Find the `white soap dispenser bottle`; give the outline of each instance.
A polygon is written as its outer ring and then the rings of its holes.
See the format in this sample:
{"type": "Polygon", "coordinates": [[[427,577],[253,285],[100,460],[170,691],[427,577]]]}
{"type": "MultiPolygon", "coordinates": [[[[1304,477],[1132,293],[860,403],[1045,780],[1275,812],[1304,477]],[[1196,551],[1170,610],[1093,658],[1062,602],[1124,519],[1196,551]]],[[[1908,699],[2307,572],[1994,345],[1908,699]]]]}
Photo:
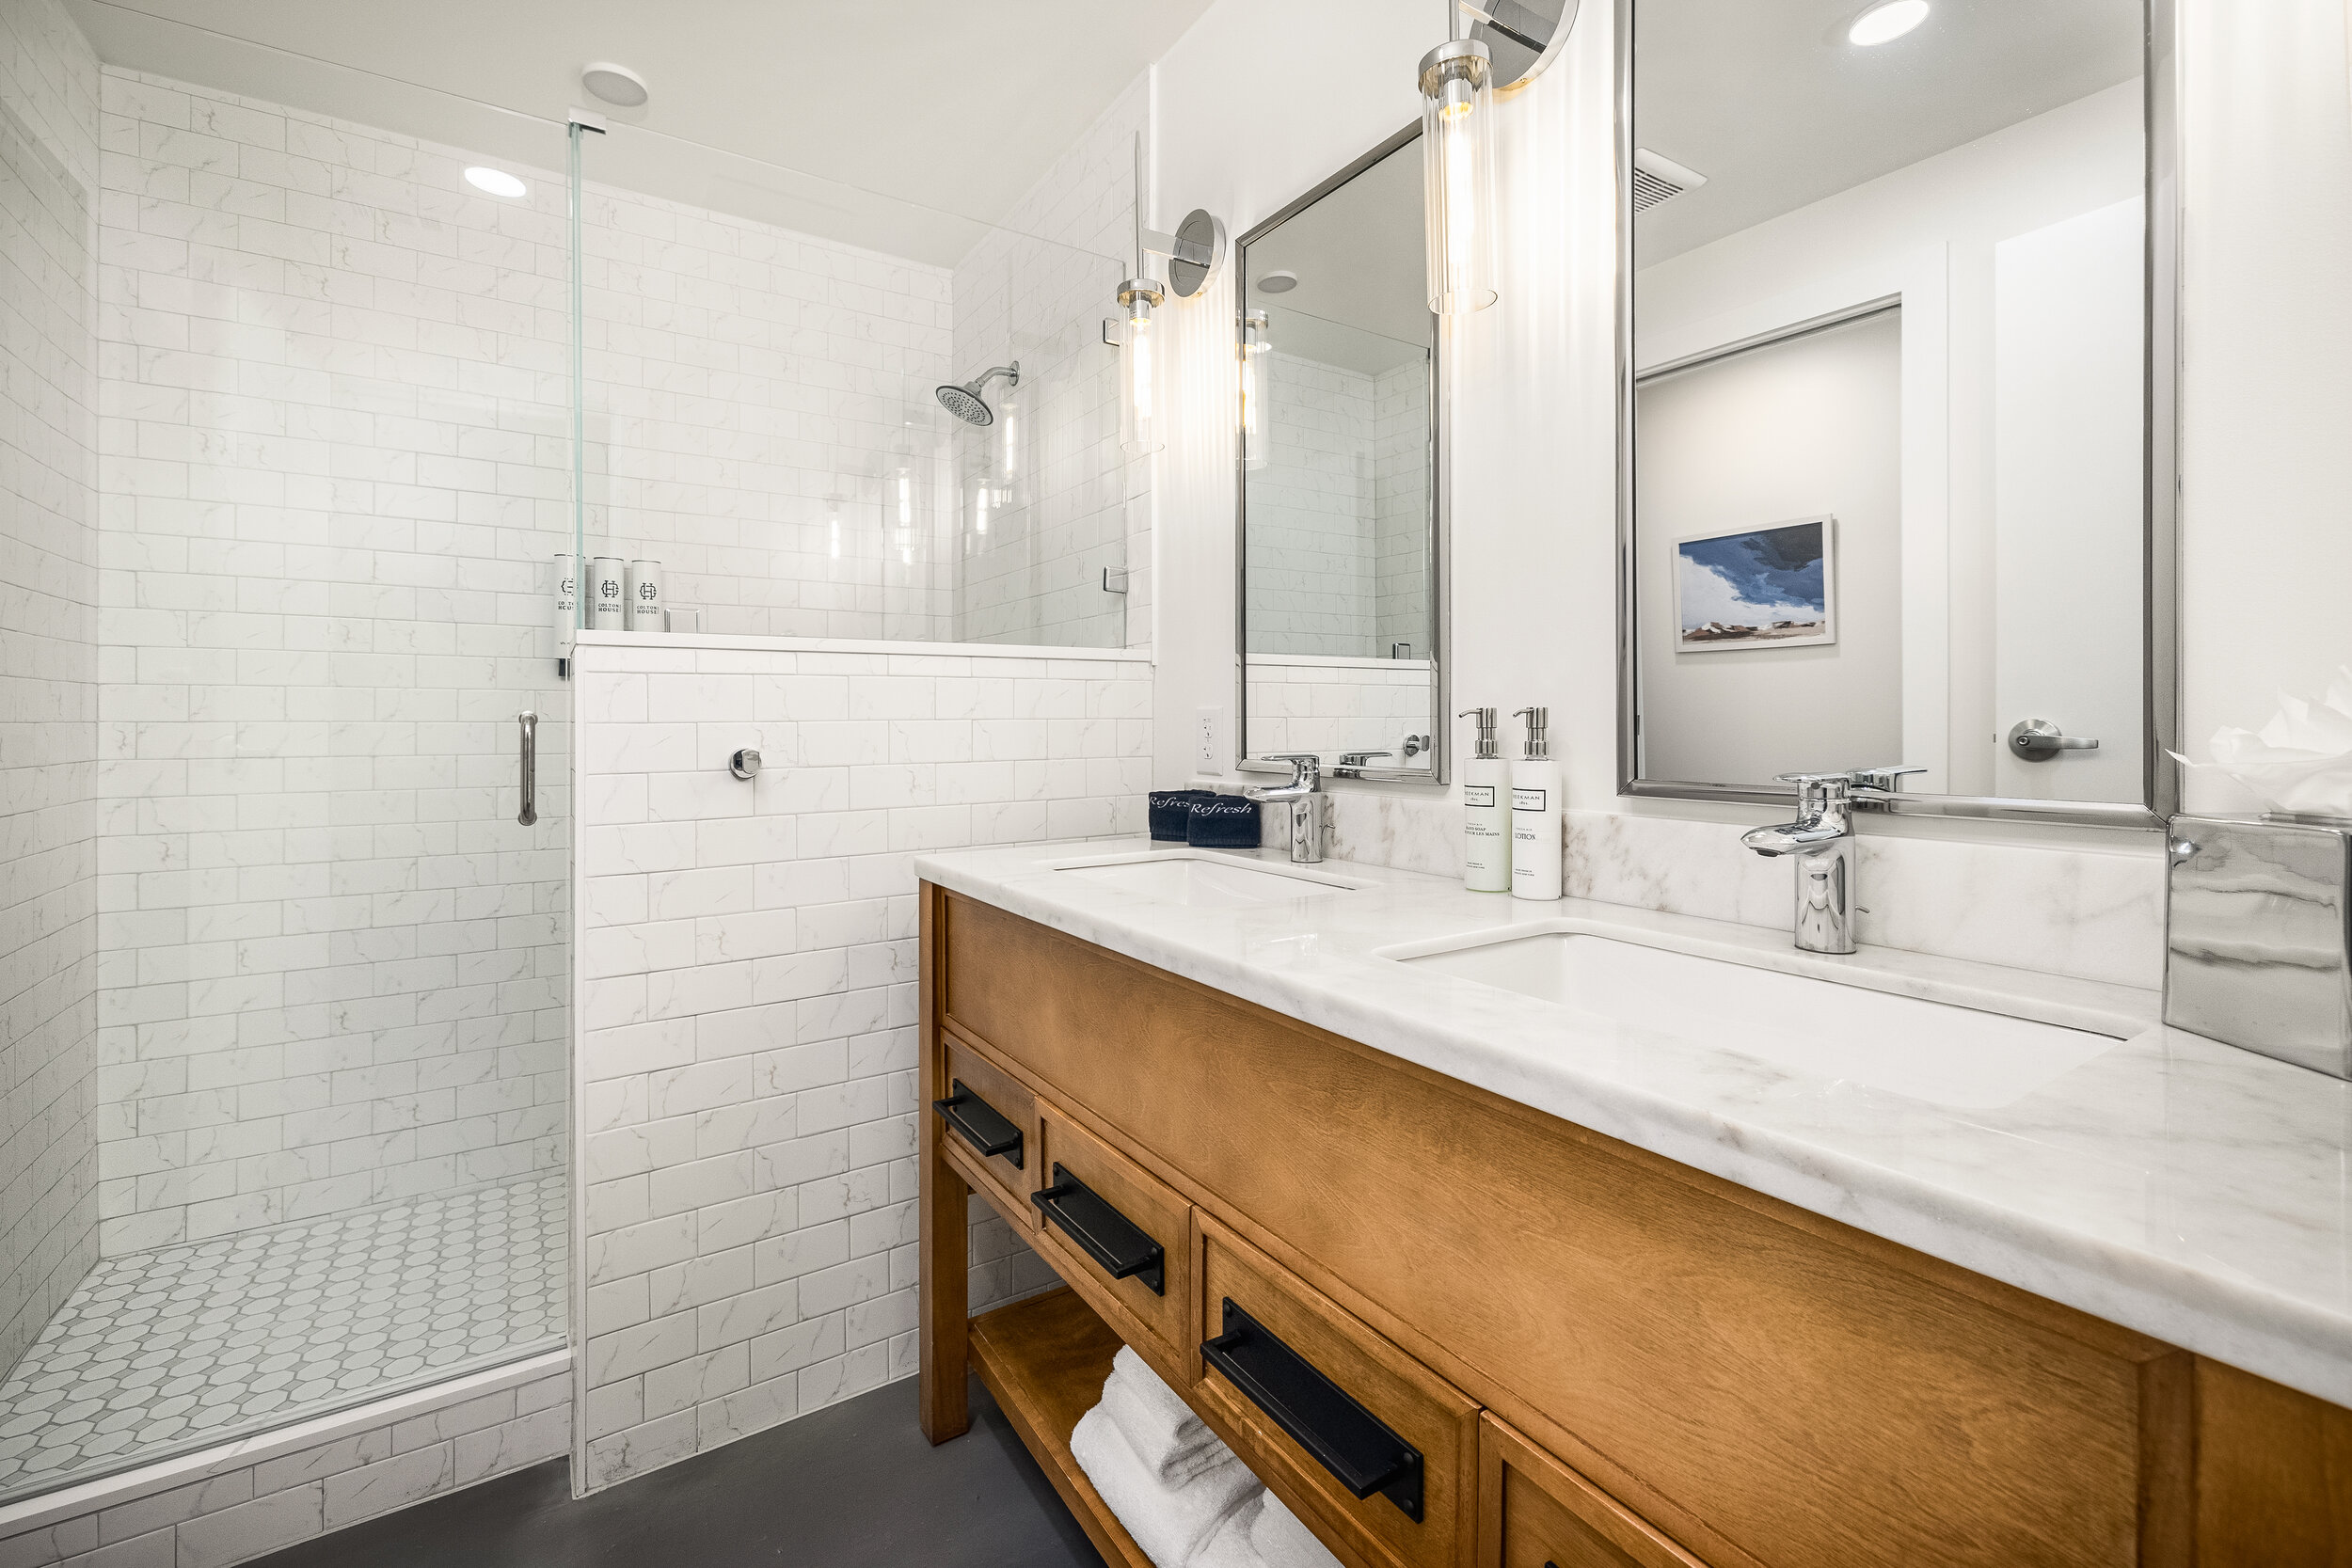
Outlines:
{"type": "Polygon", "coordinates": [[[1556,902],[1562,895],[1563,840],[1559,769],[1549,756],[1548,739],[1548,707],[1534,706],[1515,711],[1514,717],[1524,716],[1527,721],[1524,755],[1510,765],[1512,852],[1511,893],[1518,898],[1556,902]]]}
{"type": "Polygon", "coordinates": [[[1498,710],[1490,705],[1465,710],[1456,717],[1474,717],[1476,725],[1475,752],[1464,764],[1462,779],[1465,812],[1465,887],[1470,891],[1508,892],[1512,883],[1510,768],[1499,755],[1497,737],[1498,710]]]}

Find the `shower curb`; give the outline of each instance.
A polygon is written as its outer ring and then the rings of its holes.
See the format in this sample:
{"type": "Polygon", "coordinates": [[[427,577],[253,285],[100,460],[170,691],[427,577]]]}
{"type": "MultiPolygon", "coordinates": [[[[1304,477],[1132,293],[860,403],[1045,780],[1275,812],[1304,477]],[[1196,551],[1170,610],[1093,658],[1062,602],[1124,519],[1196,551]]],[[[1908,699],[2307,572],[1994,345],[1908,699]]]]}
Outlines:
{"type": "MultiPolygon", "coordinates": [[[[559,1349],[373,1401],[248,1437],[230,1441],[0,1507],[0,1558],[12,1562],[56,1560],[97,1546],[99,1542],[72,1545],[50,1558],[24,1557],[12,1549],[23,1536],[61,1526],[166,1492],[207,1481],[364,1433],[407,1423],[468,1402],[552,1378],[568,1378],[572,1352],[559,1349]]],[[[173,1522],[183,1527],[197,1522],[201,1513],[173,1522]]]]}

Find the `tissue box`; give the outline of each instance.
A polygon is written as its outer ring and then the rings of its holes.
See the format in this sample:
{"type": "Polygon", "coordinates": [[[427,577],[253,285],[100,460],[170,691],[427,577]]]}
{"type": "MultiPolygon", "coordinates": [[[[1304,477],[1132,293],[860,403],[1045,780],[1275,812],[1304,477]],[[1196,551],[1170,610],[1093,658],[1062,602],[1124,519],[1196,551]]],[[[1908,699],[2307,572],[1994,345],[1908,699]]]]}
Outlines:
{"type": "Polygon", "coordinates": [[[2172,819],[2172,860],[2169,894],[2164,1021],[2169,1024],[2343,1079],[2352,1079],[2352,821],[2183,816],[2172,819]]]}

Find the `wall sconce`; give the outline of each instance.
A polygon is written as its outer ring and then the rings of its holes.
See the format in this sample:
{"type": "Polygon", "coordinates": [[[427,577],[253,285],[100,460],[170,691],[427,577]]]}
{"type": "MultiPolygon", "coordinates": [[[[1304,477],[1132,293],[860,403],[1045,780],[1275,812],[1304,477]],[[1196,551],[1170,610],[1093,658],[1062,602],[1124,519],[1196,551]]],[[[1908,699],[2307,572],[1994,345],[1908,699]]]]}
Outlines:
{"type": "Polygon", "coordinates": [[[1223,222],[1200,208],[1190,212],[1172,235],[1150,230],[1144,224],[1146,184],[1142,136],[1135,137],[1135,274],[1120,284],[1118,297],[1122,316],[1104,323],[1104,342],[1121,350],[1120,400],[1120,445],[1129,456],[1144,456],[1160,450],[1165,440],[1157,425],[1159,356],[1155,352],[1152,313],[1171,292],[1180,299],[1200,295],[1216,274],[1228,247],[1223,222]],[[1155,255],[1167,259],[1168,282],[1164,283],[1152,275],[1151,258],[1155,255]]]}
{"type": "Polygon", "coordinates": [[[1429,306],[1438,314],[1459,314],[1486,308],[1498,298],[1493,279],[1492,110],[1492,61],[1487,47],[1476,40],[1456,38],[1430,52],[1421,62],[1419,81],[1422,105],[1425,234],[1429,306]]]}
{"type": "Polygon", "coordinates": [[[1244,461],[1246,468],[1262,469],[1269,460],[1271,448],[1268,409],[1271,337],[1267,311],[1254,309],[1245,314],[1241,336],[1238,370],[1244,461]]]}
{"type": "Polygon", "coordinates": [[[1499,297],[1494,285],[1494,97],[1529,80],[1554,57],[1573,26],[1580,0],[1485,0],[1486,9],[1466,0],[1448,0],[1449,40],[1422,57],[1416,73],[1422,97],[1427,282],[1429,308],[1439,314],[1461,314],[1487,308],[1499,297]]]}

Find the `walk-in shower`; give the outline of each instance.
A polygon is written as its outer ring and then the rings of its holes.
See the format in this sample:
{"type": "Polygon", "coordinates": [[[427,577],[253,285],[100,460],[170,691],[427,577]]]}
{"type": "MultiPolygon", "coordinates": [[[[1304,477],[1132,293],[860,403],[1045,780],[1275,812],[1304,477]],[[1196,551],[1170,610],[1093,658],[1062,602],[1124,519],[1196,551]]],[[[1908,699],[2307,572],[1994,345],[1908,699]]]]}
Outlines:
{"type": "Polygon", "coordinates": [[[935,395],[940,404],[959,420],[970,425],[985,428],[994,424],[995,414],[981,394],[991,380],[1003,376],[1009,388],[1017,388],[1020,383],[1020,366],[1016,361],[1010,365],[993,368],[972,381],[955,385],[941,385],[935,388],[935,395]]]}
{"type": "MultiPolygon", "coordinates": [[[[443,145],[262,96],[266,72],[227,88],[100,62],[55,0],[11,0],[46,17],[38,71],[0,76],[0,302],[29,325],[0,336],[0,420],[43,438],[0,444],[0,1510],[261,1433],[418,1399],[635,1323],[603,1275],[635,1255],[601,1238],[676,1218],[640,1170],[600,1166],[594,1139],[627,1118],[686,1128],[692,1114],[577,1095],[574,1001],[602,975],[574,956],[575,841],[622,819],[574,822],[572,689],[558,671],[554,563],[589,556],[660,566],[665,598],[716,637],[1124,647],[1130,501],[1099,314],[1121,264],[1075,239],[838,188],[802,210],[775,206],[803,176],[716,181],[683,145],[625,123],[600,130],[470,107],[443,145]],[[539,713],[535,800],[521,800],[520,712],[539,713]],[[75,84],[49,105],[22,95],[34,79],[75,84]],[[724,190],[751,214],[671,198],[724,190]]],[[[429,123],[449,103],[424,94],[403,124],[429,123]]]]}

